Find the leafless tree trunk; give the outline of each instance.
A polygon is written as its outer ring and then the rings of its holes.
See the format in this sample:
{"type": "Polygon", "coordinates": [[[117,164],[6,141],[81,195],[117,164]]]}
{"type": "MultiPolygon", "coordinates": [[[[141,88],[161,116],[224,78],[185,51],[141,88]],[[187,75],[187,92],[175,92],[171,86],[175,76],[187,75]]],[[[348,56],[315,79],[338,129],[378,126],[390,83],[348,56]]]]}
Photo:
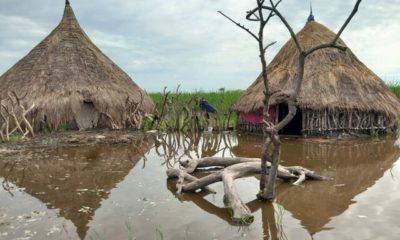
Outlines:
{"type": "Polygon", "coordinates": [[[270,200],[274,198],[275,182],[276,177],[280,160],[281,143],[279,137],[279,131],[285,127],[294,117],[297,111],[296,102],[304,77],[304,70],[306,58],[315,51],[327,48],[336,48],[345,51],[346,47],[338,45],[337,41],[342,33],[358,10],[358,8],[362,0],[357,0],[352,12],[334,38],[330,42],[318,45],[306,50],[302,45],[290,25],[277,8],[282,0],[276,2],[269,0],[269,6],[266,0],[256,0],[257,7],[252,10],[247,12],[246,19],[252,21],[259,22],[259,31],[257,36],[243,25],[235,21],[223,13],[218,12],[242,29],[249,33],[257,42],[259,46],[260,59],[262,68],[262,75],[265,89],[264,106],[264,141],[262,153],[260,188],[258,196],[261,199],[270,200]],[[267,24],[273,16],[277,16],[288,30],[299,52],[298,70],[299,72],[295,87],[290,95],[286,95],[281,92],[270,93],[269,89],[269,85],[266,57],[265,59],[266,50],[275,43],[264,45],[264,31],[267,24]],[[282,121],[276,124],[270,121],[268,113],[269,107],[276,104],[287,102],[289,112],[282,121]],[[271,163],[270,175],[267,175],[267,162],[271,163]]]}

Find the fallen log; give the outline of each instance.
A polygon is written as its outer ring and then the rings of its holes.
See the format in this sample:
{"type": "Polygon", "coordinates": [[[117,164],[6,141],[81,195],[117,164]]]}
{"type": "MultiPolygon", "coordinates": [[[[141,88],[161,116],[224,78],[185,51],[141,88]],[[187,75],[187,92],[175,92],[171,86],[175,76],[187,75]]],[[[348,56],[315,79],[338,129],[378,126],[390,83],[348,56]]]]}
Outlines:
{"type": "MultiPolygon", "coordinates": [[[[221,181],[223,182],[224,188],[225,199],[228,206],[232,211],[232,219],[237,222],[245,224],[251,223],[253,219],[251,212],[247,206],[243,203],[238,194],[234,184],[234,179],[256,174],[261,174],[261,159],[257,158],[232,158],[210,157],[183,161],[179,162],[184,169],[168,169],[167,174],[168,178],[179,178],[176,185],[177,193],[186,192],[194,192],[201,189],[205,189],[214,193],[213,189],[208,189],[208,185],[221,181]],[[211,168],[212,173],[201,178],[197,178],[191,175],[194,171],[211,168]]],[[[299,185],[307,179],[316,180],[330,180],[331,178],[319,175],[310,170],[300,166],[291,166],[287,167],[278,165],[277,178],[287,181],[293,180],[295,185],[299,185]]],[[[267,162],[267,175],[272,164],[267,162]]]]}

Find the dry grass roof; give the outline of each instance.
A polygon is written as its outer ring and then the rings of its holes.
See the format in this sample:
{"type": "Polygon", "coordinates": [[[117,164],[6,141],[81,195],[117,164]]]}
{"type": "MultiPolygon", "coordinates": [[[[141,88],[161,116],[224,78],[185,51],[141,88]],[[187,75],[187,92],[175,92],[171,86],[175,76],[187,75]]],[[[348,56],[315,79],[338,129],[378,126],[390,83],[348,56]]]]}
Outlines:
{"type": "Polygon", "coordinates": [[[57,27],[27,55],[0,77],[0,99],[6,98],[8,92],[15,91],[21,95],[27,94],[24,101],[30,104],[35,103],[39,120],[45,116],[50,125],[54,127],[62,123],[73,121],[81,106],[83,101],[92,102],[97,111],[112,116],[117,123],[123,123],[125,116],[126,101],[129,96],[130,101],[140,102],[143,95],[142,109],[145,113],[153,111],[154,105],[148,94],[137,85],[133,81],[129,76],[95,46],[80,26],[69,3],[65,6],[63,18],[57,27]]]}
{"type": "MultiPolygon", "coordinates": [[[[337,49],[329,48],[315,52],[306,58],[304,81],[298,99],[298,106],[301,108],[306,108],[318,110],[325,109],[344,109],[348,110],[353,109],[357,109],[363,111],[371,111],[380,112],[392,117],[397,116],[400,112],[400,104],[397,98],[388,88],[383,81],[359,60],[350,49],[344,52],[337,49]]],[[[268,66],[268,70],[270,82],[270,91],[273,92],[279,90],[289,93],[293,91],[295,82],[297,78],[298,60],[299,54],[294,42],[291,38],[282,48],[268,66]]],[[[263,93],[264,89],[262,77],[260,75],[257,80],[248,88],[234,105],[232,109],[242,112],[247,112],[256,111],[263,107],[263,93]]],[[[306,25],[297,35],[306,50],[320,43],[327,43],[333,38],[335,34],[324,26],[314,21],[310,21],[306,25]]],[[[343,41],[339,39],[338,44],[345,45],[343,41]]]]}

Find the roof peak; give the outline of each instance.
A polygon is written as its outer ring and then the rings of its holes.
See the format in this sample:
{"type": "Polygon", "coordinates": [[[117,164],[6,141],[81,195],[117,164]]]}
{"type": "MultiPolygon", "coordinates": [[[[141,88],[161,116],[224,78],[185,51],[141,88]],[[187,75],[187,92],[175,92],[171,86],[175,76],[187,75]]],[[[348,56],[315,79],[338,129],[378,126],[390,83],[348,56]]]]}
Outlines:
{"type": "Polygon", "coordinates": [[[308,18],[307,22],[315,21],[314,15],[313,14],[312,5],[312,1],[310,1],[310,14],[308,18]]]}
{"type": "Polygon", "coordinates": [[[61,21],[58,26],[57,29],[60,30],[64,30],[73,31],[77,32],[82,31],[77,20],[69,0],[66,0],[66,4],[65,6],[63,15],[61,21]]]}

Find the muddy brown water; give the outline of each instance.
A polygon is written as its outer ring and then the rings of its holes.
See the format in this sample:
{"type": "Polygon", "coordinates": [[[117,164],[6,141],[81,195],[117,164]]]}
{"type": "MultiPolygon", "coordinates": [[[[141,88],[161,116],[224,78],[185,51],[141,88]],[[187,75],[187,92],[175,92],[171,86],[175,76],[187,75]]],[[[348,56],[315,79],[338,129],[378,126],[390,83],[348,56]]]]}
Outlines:
{"type": "Polygon", "coordinates": [[[283,139],[282,156],[282,165],[301,165],[317,171],[322,174],[334,177],[334,181],[318,182],[307,182],[301,186],[293,186],[289,183],[278,183],[276,200],[272,203],[259,202],[255,198],[258,188],[257,176],[234,181],[241,196],[254,214],[254,222],[248,226],[237,226],[230,218],[230,212],[223,205],[223,188],[221,183],[212,184],[217,194],[196,193],[175,195],[175,181],[167,181],[165,173],[166,168],[176,167],[179,160],[209,156],[234,156],[259,157],[262,138],[252,136],[222,135],[187,136],[179,135],[146,136],[128,145],[98,145],[42,148],[31,148],[15,152],[1,153],[0,162],[0,239],[238,239],[400,239],[400,149],[394,146],[394,139],[380,138],[349,140],[302,139],[283,139]]]}

